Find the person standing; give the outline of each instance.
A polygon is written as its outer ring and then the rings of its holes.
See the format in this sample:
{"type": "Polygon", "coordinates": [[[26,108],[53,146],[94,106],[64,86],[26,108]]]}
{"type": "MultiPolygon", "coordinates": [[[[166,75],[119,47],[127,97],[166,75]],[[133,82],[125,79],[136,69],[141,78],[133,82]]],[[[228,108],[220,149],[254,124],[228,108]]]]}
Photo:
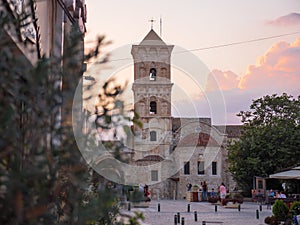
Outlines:
{"type": "Polygon", "coordinates": [[[224,183],[222,182],[220,186],[220,196],[222,205],[224,205],[224,201],[226,197],[226,188],[224,183]]]}
{"type": "Polygon", "coordinates": [[[146,203],[147,201],[151,201],[150,196],[149,186],[146,184],[144,186],[144,195],[146,203]]]}
{"type": "Polygon", "coordinates": [[[204,181],[201,183],[202,189],[202,199],[203,201],[207,201],[207,186],[206,181],[204,181]]]}

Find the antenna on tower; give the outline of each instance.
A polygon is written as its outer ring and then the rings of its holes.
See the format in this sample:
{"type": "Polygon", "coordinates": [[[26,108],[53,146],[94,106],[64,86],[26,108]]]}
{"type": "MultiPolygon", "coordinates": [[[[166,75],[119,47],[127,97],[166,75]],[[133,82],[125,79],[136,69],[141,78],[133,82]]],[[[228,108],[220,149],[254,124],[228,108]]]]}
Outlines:
{"type": "Polygon", "coordinates": [[[162,17],[160,15],[160,37],[162,37],[162,17]]]}

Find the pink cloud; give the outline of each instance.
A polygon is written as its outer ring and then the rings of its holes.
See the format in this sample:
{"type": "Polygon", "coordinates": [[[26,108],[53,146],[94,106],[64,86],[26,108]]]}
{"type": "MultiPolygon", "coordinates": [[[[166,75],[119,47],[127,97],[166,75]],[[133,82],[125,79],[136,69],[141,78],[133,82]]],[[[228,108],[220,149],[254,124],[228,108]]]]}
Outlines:
{"type": "Polygon", "coordinates": [[[213,70],[208,78],[205,92],[199,93],[192,101],[181,100],[176,102],[172,111],[175,116],[180,116],[184,115],[188,117],[207,117],[212,118],[213,124],[224,124],[224,120],[226,124],[241,124],[240,118],[235,115],[241,110],[248,110],[253,100],[266,95],[279,94],[286,93],[295,97],[300,96],[300,37],[295,42],[291,43],[281,42],[276,43],[261,56],[257,58],[257,63],[254,65],[249,65],[246,73],[240,76],[231,71],[223,71],[216,69],[213,70]],[[225,115],[222,106],[225,105],[225,115]]]}
{"type": "Polygon", "coordinates": [[[218,89],[225,90],[229,90],[237,88],[239,83],[238,75],[231,71],[223,71],[215,69],[210,73],[206,87],[206,91],[212,91],[218,89]]]}
{"type": "Polygon", "coordinates": [[[276,43],[261,56],[258,56],[256,65],[249,65],[246,73],[240,76],[231,71],[223,71],[216,69],[212,71],[207,82],[206,91],[220,90],[225,91],[236,89],[247,90],[251,89],[271,91],[275,93],[286,92],[299,89],[300,83],[300,37],[295,42],[291,43],[281,42],[276,43]]]}
{"type": "Polygon", "coordinates": [[[290,13],[290,14],[283,16],[280,17],[274,20],[270,21],[267,22],[268,25],[282,26],[295,25],[299,25],[300,23],[300,14],[298,13],[290,13]]]}
{"type": "Polygon", "coordinates": [[[285,42],[280,42],[273,45],[263,56],[259,57],[256,65],[250,65],[247,70],[246,74],[241,78],[239,84],[239,88],[244,89],[266,89],[277,90],[278,92],[282,91],[299,89],[300,83],[300,37],[293,43],[289,44],[285,42]]]}
{"type": "MultiPolygon", "coordinates": [[[[227,111],[226,113],[227,123],[232,124],[240,124],[240,118],[235,115],[241,110],[248,110],[252,100],[259,98],[265,95],[270,95],[275,93],[279,94],[286,93],[297,97],[300,93],[300,37],[295,42],[291,43],[281,42],[276,43],[261,56],[257,58],[257,63],[254,65],[249,65],[246,73],[240,76],[231,71],[223,71],[215,69],[211,73],[208,79],[206,91],[206,95],[211,95],[219,90],[222,90],[227,111]]],[[[205,98],[199,96],[195,101],[198,109],[208,109],[205,105],[205,98]]],[[[205,113],[201,111],[201,115],[207,115],[205,113]]],[[[219,123],[218,118],[213,121],[219,123]]],[[[213,112],[212,115],[217,115],[217,112],[213,112]]]]}

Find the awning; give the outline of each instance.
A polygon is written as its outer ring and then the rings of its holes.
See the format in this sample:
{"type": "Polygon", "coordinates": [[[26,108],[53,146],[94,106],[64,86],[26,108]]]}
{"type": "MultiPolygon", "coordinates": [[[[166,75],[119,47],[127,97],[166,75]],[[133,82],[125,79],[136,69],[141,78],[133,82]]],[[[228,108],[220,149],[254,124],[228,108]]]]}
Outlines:
{"type": "Polygon", "coordinates": [[[296,166],[298,167],[295,167],[289,170],[273,174],[269,175],[270,178],[281,179],[299,179],[300,181],[300,166],[296,166]]]}

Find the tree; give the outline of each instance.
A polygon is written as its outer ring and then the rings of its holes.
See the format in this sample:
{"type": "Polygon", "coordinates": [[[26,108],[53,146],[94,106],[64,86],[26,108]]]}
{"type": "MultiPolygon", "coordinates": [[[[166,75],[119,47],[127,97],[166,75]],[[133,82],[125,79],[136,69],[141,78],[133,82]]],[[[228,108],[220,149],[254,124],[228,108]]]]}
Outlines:
{"type": "MultiPolygon", "coordinates": [[[[43,57],[32,67],[24,57],[16,57],[13,44],[5,42],[5,27],[14,28],[18,31],[22,23],[15,17],[6,12],[0,11],[0,69],[1,73],[0,80],[0,150],[0,212],[0,224],[33,224],[37,225],[50,224],[122,224],[116,220],[119,210],[114,192],[110,188],[98,189],[99,176],[94,175],[91,168],[86,164],[79,151],[73,136],[72,127],[64,121],[57,125],[57,112],[62,108],[66,114],[63,118],[67,118],[71,110],[64,105],[64,101],[74,95],[73,88],[60,89],[61,78],[64,78],[64,87],[76,87],[76,83],[82,78],[79,70],[75,71],[73,67],[81,67],[76,50],[77,44],[82,38],[77,26],[73,26],[71,36],[66,44],[66,51],[62,58],[48,57],[43,57]],[[62,60],[67,61],[67,66],[62,70],[57,70],[57,63],[62,60]]],[[[104,38],[100,37],[94,51],[84,57],[87,60],[98,55],[99,49],[104,43],[104,38]]]]}
{"type": "Polygon", "coordinates": [[[253,101],[249,111],[242,111],[237,115],[241,117],[243,125],[242,133],[240,139],[229,146],[229,169],[238,185],[246,191],[251,191],[253,176],[267,176],[277,171],[299,164],[300,152],[300,96],[296,99],[284,93],[280,96],[275,94],[270,96],[268,95],[253,101]]]}

